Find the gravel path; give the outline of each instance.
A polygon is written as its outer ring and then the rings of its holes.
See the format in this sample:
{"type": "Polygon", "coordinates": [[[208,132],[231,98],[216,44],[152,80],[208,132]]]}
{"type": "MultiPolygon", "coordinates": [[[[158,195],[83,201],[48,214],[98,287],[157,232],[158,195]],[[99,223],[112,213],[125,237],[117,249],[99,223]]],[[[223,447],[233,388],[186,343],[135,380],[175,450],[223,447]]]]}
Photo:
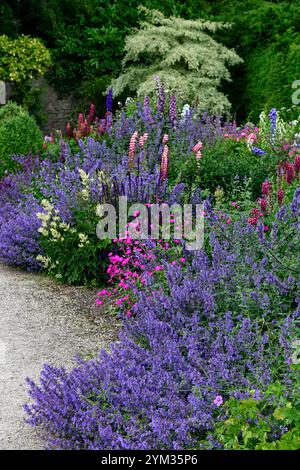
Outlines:
{"type": "Polygon", "coordinates": [[[71,366],[74,356],[77,352],[85,354],[94,353],[103,347],[107,347],[112,340],[116,339],[118,327],[115,318],[94,307],[95,292],[90,290],[58,285],[44,277],[13,269],[0,265],[0,450],[7,449],[42,449],[43,445],[34,432],[24,421],[23,405],[27,398],[27,391],[25,381],[26,376],[38,378],[42,365],[46,362],[56,365],[64,365],[71,366]]]}

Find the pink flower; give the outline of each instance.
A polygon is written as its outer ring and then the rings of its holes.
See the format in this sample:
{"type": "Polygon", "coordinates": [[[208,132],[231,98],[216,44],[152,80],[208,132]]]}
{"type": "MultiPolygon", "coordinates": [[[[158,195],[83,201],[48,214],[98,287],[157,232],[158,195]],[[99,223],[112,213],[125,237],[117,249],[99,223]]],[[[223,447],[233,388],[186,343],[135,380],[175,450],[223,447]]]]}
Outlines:
{"type": "Polygon", "coordinates": [[[100,291],[97,295],[99,296],[103,296],[108,295],[108,296],[112,294],[108,291],[104,289],[105,290],[100,291]]]}
{"type": "Polygon", "coordinates": [[[223,399],[221,395],[217,395],[214,400],[213,403],[218,407],[222,405],[223,403],[223,399]]]}
{"type": "Polygon", "coordinates": [[[300,155],[298,155],[295,157],[294,166],[295,172],[298,173],[300,172],[300,155]]]}
{"type": "Polygon", "coordinates": [[[267,200],[264,198],[260,198],[258,202],[259,202],[260,207],[263,212],[265,212],[267,207],[267,200]]]}
{"type": "Polygon", "coordinates": [[[163,267],[158,265],[154,268],[155,271],[159,271],[163,270],[163,267]]]}
{"type": "Polygon", "coordinates": [[[295,176],[295,172],[294,165],[291,163],[287,162],[285,166],[286,174],[286,180],[288,184],[291,184],[295,176]]]}
{"type": "Polygon", "coordinates": [[[250,133],[247,138],[247,143],[251,145],[257,138],[256,134],[254,133],[250,133]]]}
{"type": "Polygon", "coordinates": [[[160,173],[161,180],[165,180],[166,179],[168,175],[169,157],[169,147],[166,145],[165,144],[161,158],[160,173]]]}
{"type": "Polygon", "coordinates": [[[199,151],[203,146],[202,142],[200,140],[192,149],[193,152],[195,153],[199,151]]]}
{"type": "Polygon", "coordinates": [[[279,206],[281,206],[282,203],[284,198],[284,191],[283,189],[279,189],[277,193],[277,198],[279,206]]]}
{"type": "Polygon", "coordinates": [[[134,160],[135,148],[136,142],[138,138],[138,133],[139,132],[135,131],[132,136],[130,140],[129,147],[129,151],[128,155],[129,159],[129,164],[132,165],[134,160]]]}
{"type": "Polygon", "coordinates": [[[186,260],[184,257],[181,257],[180,260],[183,264],[186,260]]]}
{"type": "Polygon", "coordinates": [[[249,217],[248,219],[248,223],[252,225],[252,226],[256,226],[258,221],[258,217],[249,217]]]}
{"type": "Polygon", "coordinates": [[[266,181],[262,183],[262,194],[266,196],[271,192],[272,186],[270,182],[268,181],[266,181]]]}

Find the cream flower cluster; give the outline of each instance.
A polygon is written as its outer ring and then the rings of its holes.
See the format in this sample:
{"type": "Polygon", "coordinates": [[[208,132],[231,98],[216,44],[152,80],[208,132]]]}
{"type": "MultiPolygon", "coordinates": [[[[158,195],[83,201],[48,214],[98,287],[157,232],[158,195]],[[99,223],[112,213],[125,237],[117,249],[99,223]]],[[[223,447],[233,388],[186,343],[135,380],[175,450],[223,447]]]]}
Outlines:
{"type": "Polygon", "coordinates": [[[47,200],[45,198],[41,203],[44,210],[43,212],[39,212],[36,214],[38,218],[41,222],[41,226],[37,231],[46,237],[51,237],[51,241],[59,241],[57,240],[63,241],[65,236],[60,232],[65,232],[71,230],[70,226],[62,221],[58,210],[53,208],[55,207],[47,200]]]}
{"type": "Polygon", "coordinates": [[[80,176],[83,188],[81,191],[81,195],[83,200],[88,201],[90,196],[89,187],[89,175],[82,169],[77,170],[79,171],[80,176]]]}
{"type": "Polygon", "coordinates": [[[79,248],[82,248],[90,243],[89,239],[88,241],[88,236],[82,233],[80,233],[78,234],[79,240],[79,248]]]}
{"type": "MultiPolygon", "coordinates": [[[[36,214],[38,218],[41,222],[41,226],[37,231],[46,237],[47,237],[53,242],[63,242],[65,238],[64,237],[66,232],[75,234],[78,232],[75,228],[64,222],[62,220],[57,209],[54,209],[54,207],[48,200],[44,199],[41,203],[44,210],[43,212],[39,212],[36,214]]],[[[78,233],[78,247],[82,248],[90,243],[88,239],[88,236],[83,233],[78,233]]],[[[50,257],[49,259],[40,255],[38,260],[42,263],[45,268],[49,268],[51,263],[50,257]]]]}

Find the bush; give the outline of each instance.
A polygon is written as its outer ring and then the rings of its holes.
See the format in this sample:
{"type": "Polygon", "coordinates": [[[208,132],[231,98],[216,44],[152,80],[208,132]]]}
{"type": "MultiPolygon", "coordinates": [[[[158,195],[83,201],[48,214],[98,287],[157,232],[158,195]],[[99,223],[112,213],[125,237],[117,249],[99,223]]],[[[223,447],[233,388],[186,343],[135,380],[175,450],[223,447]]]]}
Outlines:
{"type": "Polygon", "coordinates": [[[36,152],[42,148],[42,134],[35,121],[26,111],[14,104],[8,104],[0,110],[0,178],[8,171],[9,172],[13,171],[18,167],[15,161],[12,157],[15,155],[26,155],[31,151],[36,152]]]}
{"type": "Polygon", "coordinates": [[[25,109],[18,105],[17,103],[10,101],[5,106],[1,107],[0,108],[0,122],[7,119],[18,116],[26,116],[27,113],[25,109]]]}
{"type": "MultiPolygon", "coordinates": [[[[261,185],[270,171],[270,161],[267,157],[263,158],[252,154],[244,143],[219,138],[213,145],[204,148],[200,162],[197,162],[193,153],[186,161],[185,165],[179,164],[177,166],[172,158],[170,165],[170,178],[174,177],[174,181],[192,181],[197,177],[197,184],[211,194],[214,194],[217,188],[222,188],[227,198],[231,197],[237,181],[249,180],[249,188],[251,191],[251,198],[254,199],[260,194],[261,185]]],[[[273,158],[273,172],[276,168],[276,162],[273,158]]]]}
{"type": "Polygon", "coordinates": [[[22,35],[15,39],[11,39],[4,35],[0,36],[0,79],[6,81],[18,83],[23,83],[34,78],[37,78],[43,74],[51,64],[51,60],[49,52],[39,39],[33,38],[23,35],[22,35]]]}
{"type": "Polygon", "coordinates": [[[93,285],[103,281],[106,277],[107,253],[108,246],[113,242],[109,239],[101,240],[97,238],[95,227],[96,228],[98,221],[96,214],[96,207],[91,201],[87,202],[82,200],[72,212],[72,225],[63,222],[58,212],[47,200],[42,201],[43,211],[38,213],[37,215],[42,224],[38,230],[41,234],[40,239],[40,244],[43,254],[37,256],[37,260],[41,262],[46,272],[60,281],[68,284],[93,285]]]}

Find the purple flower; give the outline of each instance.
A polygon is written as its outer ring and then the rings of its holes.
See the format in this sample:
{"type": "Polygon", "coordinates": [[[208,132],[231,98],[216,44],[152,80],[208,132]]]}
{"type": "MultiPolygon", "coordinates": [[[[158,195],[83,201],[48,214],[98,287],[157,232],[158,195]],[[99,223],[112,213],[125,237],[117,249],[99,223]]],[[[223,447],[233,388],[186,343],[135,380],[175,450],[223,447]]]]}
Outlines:
{"type": "Polygon", "coordinates": [[[263,156],[267,154],[267,152],[257,147],[252,147],[251,152],[252,150],[252,153],[259,156],[263,156]]]}
{"type": "Polygon", "coordinates": [[[274,140],[276,134],[277,118],[277,112],[275,108],[272,108],[270,111],[269,115],[270,125],[270,132],[271,140],[274,140]]]}
{"type": "Polygon", "coordinates": [[[106,111],[110,113],[111,113],[113,109],[113,89],[111,88],[109,88],[106,98],[106,111]]]}
{"type": "MultiPolygon", "coordinates": [[[[26,406],[29,422],[48,436],[48,447],[58,449],[172,449],[193,448],[199,444],[199,435],[210,435],[217,421],[226,419],[226,415],[215,411],[227,400],[234,397],[241,399],[251,396],[250,390],[256,390],[255,398],[259,399],[274,380],[284,383],[286,397],[290,397],[298,374],[290,367],[292,350],[290,338],[294,336],[299,316],[299,297],[297,287],[297,274],[284,273],[281,265],[297,259],[298,251],[292,248],[299,238],[299,230],[293,219],[291,208],[287,207],[287,220],[278,220],[279,234],[285,226],[289,227],[288,238],[282,239],[275,234],[267,239],[258,239],[256,230],[244,221],[229,225],[223,224],[207,203],[207,221],[211,232],[208,250],[193,253],[184,270],[162,258],[160,264],[164,266],[167,288],[163,290],[155,284],[141,292],[137,292],[136,317],[126,320],[118,342],[111,346],[110,352],[102,351],[98,358],[86,361],[78,360],[78,365],[69,371],[45,365],[41,374],[40,385],[29,380],[31,403],[26,406]]],[[[219,446],[218,442],[208,445],[219,446]]]]}

